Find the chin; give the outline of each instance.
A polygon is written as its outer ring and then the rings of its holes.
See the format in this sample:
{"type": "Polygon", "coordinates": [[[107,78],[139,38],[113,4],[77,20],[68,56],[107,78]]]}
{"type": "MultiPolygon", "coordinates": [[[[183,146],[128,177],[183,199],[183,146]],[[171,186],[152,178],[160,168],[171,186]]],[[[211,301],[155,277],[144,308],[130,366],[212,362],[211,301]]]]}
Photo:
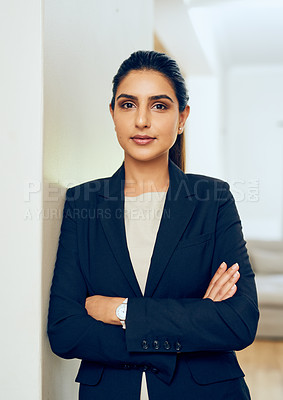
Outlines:
{"type": "Polygon", "coordinates": [[[148,162],[169,156],[169,150],[161,153],[151,154],[142,154],[144,155],[138,154],[134,154],[126,153],[127,155],[127,157],[140,162],[148,162]]]}

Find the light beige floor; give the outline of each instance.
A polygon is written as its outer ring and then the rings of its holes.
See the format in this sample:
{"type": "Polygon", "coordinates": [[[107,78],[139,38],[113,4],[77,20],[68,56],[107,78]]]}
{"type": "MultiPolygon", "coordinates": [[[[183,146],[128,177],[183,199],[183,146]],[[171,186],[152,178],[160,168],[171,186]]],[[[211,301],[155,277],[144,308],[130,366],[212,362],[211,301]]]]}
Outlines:
{"type": "Polygon", "coordinates": [[[250,389],[252,400],[283,400],[283,341],[270,341],[256,340],[251,346],[241,351],[237,352],[237,357],[240,364],[246,375],[245,379],[250,389]]]}

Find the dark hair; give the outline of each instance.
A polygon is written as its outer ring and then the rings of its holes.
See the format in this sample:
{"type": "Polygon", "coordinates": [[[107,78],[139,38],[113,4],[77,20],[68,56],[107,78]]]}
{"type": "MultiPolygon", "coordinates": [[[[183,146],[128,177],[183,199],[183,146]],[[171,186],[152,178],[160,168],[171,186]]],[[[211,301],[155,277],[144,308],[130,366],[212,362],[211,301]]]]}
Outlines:
{"type": "MultiPolygon", "coordinates": [[[[129,58],[124,61],[119,68],[117,74],[113,77],[113,82],[111,106],[114,111],[115,99],[118,87],[121,82],[127,75],[127,74],[133,70],[154,70],[159,72],[165,76],[171,83],[175,92],[179,105],[179,111],[182,112],[185,108],[189,99],[186,87],[185,81],[175,60],[171,59],[168,55],[154,51],[138,51],[131,54],[129,58]]],[[[177,165],[185,172],[185,143],[184,134],[178,134],[177,138],[175,143],[169,151],[169,156],[173,162],[177,165]]]]}

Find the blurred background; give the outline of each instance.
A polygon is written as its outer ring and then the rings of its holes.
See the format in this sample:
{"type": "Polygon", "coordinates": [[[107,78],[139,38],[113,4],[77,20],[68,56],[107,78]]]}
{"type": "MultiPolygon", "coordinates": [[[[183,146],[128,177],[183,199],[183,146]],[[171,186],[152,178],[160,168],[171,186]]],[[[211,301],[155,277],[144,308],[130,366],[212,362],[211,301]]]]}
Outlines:
{"type": "Polygon", "coordinates": [[[257,339],[250,347],[237,353],[254,400],[279,400],[283,398],[283,98],[283,0],[112,0],[24,0],[3,0],[0,4],[0,89],[1,171],[2,193],[0,198],[2,214],[1,312],[3,323],[1,331],[4,361],[1,367],[0,398],[30,400],[76,400],[78,388],[74,381],[78,366],[77,360],[63,361],[51,353],[46,334],[46,319],[50,288],[57,247],[66,188],[88,180],[111,175],[122,163],[123,153],[117,141],[108,108],[111,97],[112,79],[122,61],[137,49],[153,49],[164,52],[176,59],[187,81],[190,97],[191,114],[186,129],[187,171],[217,177],[228,181],[236,201],[256,278],[261,316],[257,339]]]}

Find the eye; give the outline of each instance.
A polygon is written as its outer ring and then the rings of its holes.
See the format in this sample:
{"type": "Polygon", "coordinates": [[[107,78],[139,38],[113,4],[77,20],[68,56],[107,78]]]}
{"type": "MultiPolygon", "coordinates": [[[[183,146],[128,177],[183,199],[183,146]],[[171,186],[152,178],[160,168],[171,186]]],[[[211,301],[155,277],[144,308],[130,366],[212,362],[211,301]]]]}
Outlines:
{"type": "Polygon", "coordinates": [[[122,104],[121,107],[125,109],[129,109],[134,107],[134,104],[130,102],[126,102],[122,104]]]}
{"type": "Polygon", "coordinates": [[[167,106],[161,103],[158,103],[156,104],[152,107],[158,110],[166,110],[167,108],[167,106]]]}

